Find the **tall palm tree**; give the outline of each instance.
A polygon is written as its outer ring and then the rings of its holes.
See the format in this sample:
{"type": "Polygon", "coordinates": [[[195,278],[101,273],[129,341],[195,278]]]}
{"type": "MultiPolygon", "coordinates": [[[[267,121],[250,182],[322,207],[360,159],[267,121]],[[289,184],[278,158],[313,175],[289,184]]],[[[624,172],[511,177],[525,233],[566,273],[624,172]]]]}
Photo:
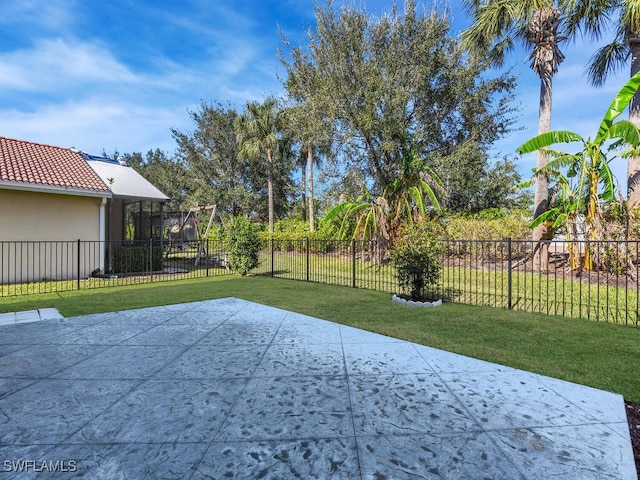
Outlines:
{"type": "Polygon", "coordinates": [[[283,127],[287,135],[298,140],[300,147],[300,156],[297,164],[301,169],[301,179],[303,222],[308,218],[310,231],[315,231],[314,179],[314,166],[320,166],[322,156],[327,157],[330,151],[330,134],[331,128],[328,121],[318,122],[313,120],[310,111],[313,107],[307,102],[291,98],[293,105],[282,110],[283,127]]]}
{"type": "Polygon", "coordinates": [[[319,164],[318,157],[315,156],[313,142],[302,143],[300,150],[299,165],[301,172],[301,195],[302,221],[309,221],[309,229],[311,232],[315,231],[315,217],[314,194],[314,166],[319,164]]]}
{"type": "Polygon", "coordinates": [[[321,166],[321,156],[327,156],[329,153],[329,147],[326,143],[318,142],[315,143],[310,141],[307,145],[306,150],[307,154],[306,161],[307,183],[308,193],[308,210],[309,228],[311,232],[315,231],[315,214],[314,191],[314,166],[321,166]]]}
{"type": "MultiPolygon", "coordinates": [[[[596,86],[602,86],[609,73],[627,65],[630,60],[631,78],[640,70],[640,0],[601,0],[593,3],[598,5],[598,13],[601,19],[610,19],[614,27],[614,37],[612,41],[598,50],[591,58],[588,68],[588,75],[592,84],[596,86]]],[[[627,196],[629,204],[636,204],[640,202],[640,157],[635,156],[627,158],[627,196]]],[[[636,93],[629,106],[629,119],[635,126],[640,127],[640,93],[636,93]]]]}
{"type": "Polygon", "coordinates": [[[279,109],[275,98],[269,97],[263,102],[249,102],[246,106],[245,112],[236,120],[236,129],[238,133],[239,155],[249,157],[258,158],[265,152],[267,157],[268,212],[269,222],[269,234],[274,232],[274,207],[273,184],[274,160],[274,151],[278,147],[281,122],[279,109]]]}
{"type": "MultiPolygon", "coordinates": [[[[561,42],[567,39],[567,35],[575,31],[572,25],[567,26],[567,20],[577,18],[568,14],[576,11],[587,12],[580,21],[585,31],[594,31],[594,25],[587,20],[592,17],[588,13],[589,0],[463,0],[475,23],[461,34],[462,45],[469,51],[483,55],[489,54],[489,60],[496,65],[502,65],[507,52],[512,50],[518,42],[529,50],[530,67],[540,79],[539,133],[550,132],[551,124],[552,96],[552,79],[565,57],[560,48],[561,42]]],[[[534,199],[534,218],[547,211],[548,178],[542,174],[535,182],[534,199]]],[[[546,247],[542,242],[537,250],[536,263],[541,269],[546,269],[548,258],[546,247]]],[[[541,224],[534,229],[533,238],[538,241],[544,239],[547,233],[545,225],[541,224]]],[[[537,171],[543,171],[548,159],[544,152],[538,152],[537,161],[537,171]]]]}
{"type": "Polygon", "coordinates": [[[305,144],[301,144],[300,148],[298,160],[298,166],[301,170],[301,217],[303,222],[307,222],[307,203],[306,199],[307,183],[307,166],[308,148],[305,144]]]}
{"type": "Polygon", "coordinates": [[[310,145],[308,149],[307,162],[306,166],[308,174],[308,187],[309,199],[308,203],[309,221],[309,227],[311,232],[315,231],[315,216],[314,193],[314,164],[319,164],[319,158],[314,156],[314,150],[313,145],[310,145]]]}

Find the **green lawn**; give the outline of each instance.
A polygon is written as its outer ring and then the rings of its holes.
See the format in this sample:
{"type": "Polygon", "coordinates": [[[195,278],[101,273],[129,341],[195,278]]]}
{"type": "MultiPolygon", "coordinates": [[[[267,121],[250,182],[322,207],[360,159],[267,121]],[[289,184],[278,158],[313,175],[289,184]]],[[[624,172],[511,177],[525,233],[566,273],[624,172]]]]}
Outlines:
{"type": "Polygon", "coordinates": [[[640,376],[637,372],[640,362],[640,329],[590,321],[512,311],[500,308],[478,307],[450,303],[435,309],[420,309],[405,307],[392,303],[388,293],[262,277],[225,276],[182,281],[6,298],[0,299],[0,313],[48,307],[57,308],[65,316],[69,316],[233,296],[314,316],[418,343],[619,393],[627,400],[640,403],[640,376]]]}
{"type": "MultiPolygon", "coordinates": [[[[575,279],[574,272],[561,271],[556,278],[529,271],[513,271],[511,277],[511,305],[513,310],[625,324],[640,324],[640,300],[637,283],[626,277],[610,277],[603,273],[601,278],[586,277],[589,281],[575,279]]],[[[260,264],[254,273],[294,280],[306,280],[329,285],[352,286],[384,292],[395,292],[397,287],[393,268],[387,264],[381,266],[372,261],[361,260],[360,255],[354,260],[348,250],[335,247],[331,252],[321,255],[296,251],[288,252],[275,252],[272,258],[270,252],[263,251],[260,256],[260,264]]],[[[452,302],[473,305],[496,307],[508,307],[509,275],[500,265],[479,263],[476,268],[460,265],[455,258],[446,258],[437,288],[438,295],[452,302]]],[[[194,257],[187,262],[179,263],[173,258],[165,265],[186,268],[190,272],[109,279],[94,278],[80,280],[80,289],[112,288],[119,285],[139,284],[199,277],[225,275],[229,273],[225,268],[201,262],[198,267],[194,267],[194,257]]],[[[11,285],[0,285],[0,297],[51,292],[62,292],[78,288],[77,280],[48,281],[11,285]]],[[[341,242],[338,246],[344,247],[347,243],[341,242]]]]}
{"type": "MultiPolygon", "coordinates": [[[[621,278],[607,278],[607,284],[592,279],[591,283],[576,280],[571,272],[564,272],[555,277],[528,271],[513,271],[511,278],[511,305],[514,310],[597,320],[623,324],[640,324],[640,298],[632,280],[621,278]]],[[[354,281],[358,288],[378,290],[384,292],[394,292],[397,287],[392,267],[386,264],[381,266],[369,261],[355,261],[355,280],[353,274],[354,263],[348,254],[338,255],[317,255],[292,252],[276,252],[272,259],[270,253],[262,252],[260,266],[255,272],[269,275],[272,268],[278,278],[304,280],[335,285],[352,286],[354,281]]],[[[502,307],[508,307],[508,272],[498,267],[475,268],[465,267],[455,264],[455,259],[449,259],[444,263],[438,289],[450,301],[463,304],[502,307]]],[[[607,276],[603,272],[602,281],[607,276]]]]}

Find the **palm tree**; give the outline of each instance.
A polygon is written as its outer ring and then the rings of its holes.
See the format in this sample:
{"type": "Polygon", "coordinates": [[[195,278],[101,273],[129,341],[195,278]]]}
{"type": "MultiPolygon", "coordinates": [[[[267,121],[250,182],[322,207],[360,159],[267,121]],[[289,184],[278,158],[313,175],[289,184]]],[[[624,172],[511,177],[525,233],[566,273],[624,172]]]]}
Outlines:
{"type": "Polygon", "coordinates": [[[283,127],[288,136],[298,140],[300,147],[300,155],[298,164],[301,169],[301,180],[303,221],[309,220],[309,231],[315,231],[314,179],[314,167],[321,164],[321,156],[328,157],[330,150],[330,134],[331,128],[328,121],[315,121],[311,114],[312,106],[307,102],[291,98],[293,105],[282,110],[283,127]],[[308,191],[308,197],[305,196],[308,191]]]}
{"type": "Polygon", "coordinates": [[[316,142],[311,141],[307,143],[306,152],[307,154],[306,161],[307,181],[308,197],[307,201],[308,209],[309,228],[311,232],[315,231],[315,214],[314,191],[314,166],[321,166],[321,158],[326,158],[329,154],[330,148],[327,142],[322,141],[316,142]]]}
{"type": "Polygon", "coordinates": [[[308,219],[309,225],[309,229],[311,232],[315,231],[315,217],[314,194],[314,166],[320,165],[320,157],[315,155],[316,149],[312,142],[307,143],[303,142],[300,145],[300,149],[298,161],[298,165],[301,170],[301,201],[302,219],[305,223],[308,219]]]}
{"type": "Polygon", "coordinates": [[[267,158],[268,211],[269,223],[269,234],[274,232],[274,198],[273,193],[274,151],[278,146],[280,138],[279,134],[281,125],[280,112],[276,100],[271,96],[261,103],[255,102],[249,102],[246,106],[245,112],[236,120],[236,129],[238,133],[239,155],[248,157],[259,158],[265,151],[267,158]]]}
{"type": "Polygon", "coordinates": [[[306,170],[308,174],[308,191],[309,197],[308,202],[309,224],[309,228],[311,232],[315,231],[315,217],[314,194],[314,173],[313,169],[314,165],[317,161],[314,156],[314,151],[313,144],[310,144],[307,149],[307,157],[306,170]]]}
{"type": "MultiPolygon", "coordinates": [[[[551,126],[552,92],[552,79],[565,57],[560,49],[561,42],[567,39],[566,35],[575,32],[573,20],[575,15],[569,17],[566,13],[587,12],[579,21],[585,30],[597,34],[588,9],[589,0],[463,0],[475,23],[461,34],[462,43],[465,49],[478,54],[489,55],[489,60],[496,65],[502,65],[506,53],[519,43],[529,50],[530,67],[540,77],[539,133],[549,132],[551,126]]],[[[534,218],[546,212],[548,193],[548,179],[544,174],[536,178],[534,194],[534,218]]],[[[544,244],[540,244],[536,263],[542,269],[547,269],[548,253],[544,244]]],[[[534,228],[533,239],[539,241],[546,238],[546,227],[542,224],[534,228]]],[[[548,159],[544,152],[538,151],[537,170],[542,172],[548,159]]]]}
{"type": "Polygon", "coordinates": [[[302,221],[305,222],[307,221],[307,204],[306,200],[307,184],[307,173],[308,169],[307,162],[308,162],[309,150],[306,144],[301,144],[298,165],[301,170],[301,211],[302,221]]]}
{"type": "MultiPolygon", "coordinates": [[[[598,50],[591,58],[588,68],[588,75],[591,82],[594,86],[603,86],[608,74],[626,65],[630,59],[632,77],[640,70],[640,2],[636,0],[611,0],[593,2],[599,6],[598,13],[602,19],[608,19],[611,13],[615,13],[612,22],[615,27],[615,33],[612,41],[598,50]]],[[[627,159],[627,199],[630,204],[640,203],[640,156],[634,156],[627,159]]],[[[629,120],[635,125],[640,127],[640,93],[636,93],[629,106],[629,120]]]]}

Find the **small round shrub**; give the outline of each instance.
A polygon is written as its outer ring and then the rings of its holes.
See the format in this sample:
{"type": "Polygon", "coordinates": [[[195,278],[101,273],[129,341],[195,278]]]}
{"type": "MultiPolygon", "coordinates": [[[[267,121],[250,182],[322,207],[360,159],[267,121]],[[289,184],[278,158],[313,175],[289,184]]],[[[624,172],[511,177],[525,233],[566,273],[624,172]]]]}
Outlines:
{"type": "Polygon", "coordinates": [[[391,261],[396,270],[396,277],[400,288],[409,295],[412,300],[420,300],[429,299],[429,289],[439,281],[442,266],[441,262],[442,246],[436,235],[438,229],[433,225],[427,223],[423,224],[405,227],[401,232],[391,249],[391,261]]]}

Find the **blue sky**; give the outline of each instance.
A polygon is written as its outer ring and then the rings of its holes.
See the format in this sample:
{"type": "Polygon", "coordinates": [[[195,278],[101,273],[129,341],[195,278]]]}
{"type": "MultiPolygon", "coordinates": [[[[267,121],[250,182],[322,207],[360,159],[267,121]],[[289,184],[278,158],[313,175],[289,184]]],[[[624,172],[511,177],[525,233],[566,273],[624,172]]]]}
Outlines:
{"type": "MultiPolygon", "coordinates": [[[[305,43],[305,30],[314,25],[314,2],[305,0],[113,0],[100,2],[89,0],[0,0],[0,130],[2,136],[62,146],[75,147],[92,154],[117,150],[121,153],[144,152],[158,147],[171,155],[176,148],[169,129],[191,131],[193,126],[187,111],[197,109],[201,101],[229,103],[240,108],[248,101],[283,93],[279,77],[284,72],[276,56],[276,49],[282,46],[279,27],[294,44],[305,43]]],[[[579,40],[563,49],[567,57],[555,79],[552,129],[571,129],[585,136],[594,135],[601,117],[614,95],[628,77],[627,70],[611,78],[603,88],[596,89],[589,86],[583,74],[586,63],[595,48],[591,43],[579,40]]],[[[515,132],[494,147],[495,156],[514,153],[516,147],[537,132],[539,81],[529,68],[526,51],[515,51],[506,61],[518,78],[517,104],[522,108],[517,123],[523,130],[515,132]]],[[[451,2],[454,35],[471,23],[456,0],[451,2]]],[[[393,1],[356,2],[375,15],[388,10],[393,1]]],[[[527,177],[535,161],[533,155],[519,160],[520,170],[527,177]]],[[[619,161],[613,168],[624,188],[625,166],[619,161]]],[[[420,2],[431,9],[431,2],[420,2]]]]}

